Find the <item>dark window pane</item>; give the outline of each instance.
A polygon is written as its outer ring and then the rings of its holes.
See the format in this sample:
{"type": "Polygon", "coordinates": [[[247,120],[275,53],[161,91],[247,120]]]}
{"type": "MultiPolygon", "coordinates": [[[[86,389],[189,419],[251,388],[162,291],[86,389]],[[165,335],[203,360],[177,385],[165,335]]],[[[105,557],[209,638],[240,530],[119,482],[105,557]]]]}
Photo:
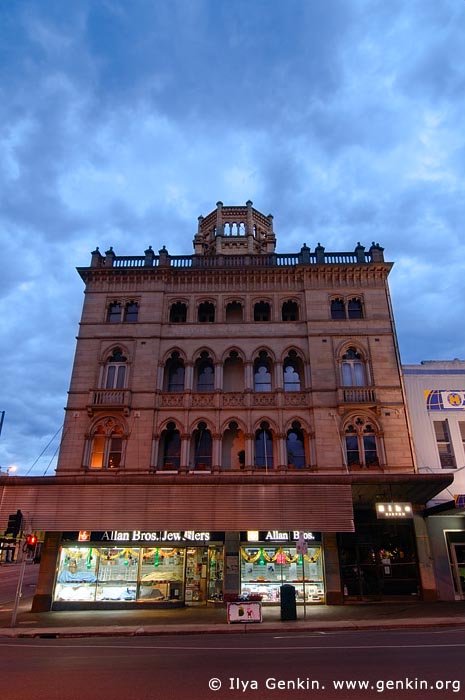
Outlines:
{"type": "Polygon", "coordinates": [[[331,301],[331,319],[345,319],[346,315],[345,314],[345,307],[343,299],[335,299],[331,301]]]}
{"type": "Polygon", "coordinates": [[[348,307],[348,317],[352,319],[359,318],[363,318],[363,313],[361,300],[355,298],[349,300],[348,307]]]}
{"type": "Polygon", "coordinates": [[[137,303],[133,302],[126,304],[125,321],[128,322],[137,322],[138,320],[138,312],[139,308],[137,303]]]}

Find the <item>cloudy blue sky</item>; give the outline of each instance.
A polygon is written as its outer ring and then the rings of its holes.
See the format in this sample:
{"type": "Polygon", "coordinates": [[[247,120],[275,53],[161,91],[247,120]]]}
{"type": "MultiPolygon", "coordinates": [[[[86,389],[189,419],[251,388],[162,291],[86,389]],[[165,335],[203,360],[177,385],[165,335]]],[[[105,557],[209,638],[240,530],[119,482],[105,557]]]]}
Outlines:
{"type": "Polygon", "coordinates": [[[113,246],[118,255],[141,254],[150,243],[156,251],[165,243],[172,254],[190,254],[198,215],[210,213],[219,199],[226,204],[243,204],[249,197],[260,212],[273,214],[279,252],[295,252],[305,242],[313,249],[319,241],[329,250],[353,250],[359,240],[368,247],[374,239],[385,247],[385,258],[396,263],[390,279],[402,362],[465,357],[465,245],[465,4],[464,0],[145,0],[0,0],[0,232],[2,259],[0,278],[1,411],[7,411],[0,443],[0,466],[18,465],[18,474],[53,474],[84,289],[75,267],[89,265],[91,249],[113,246]]]}

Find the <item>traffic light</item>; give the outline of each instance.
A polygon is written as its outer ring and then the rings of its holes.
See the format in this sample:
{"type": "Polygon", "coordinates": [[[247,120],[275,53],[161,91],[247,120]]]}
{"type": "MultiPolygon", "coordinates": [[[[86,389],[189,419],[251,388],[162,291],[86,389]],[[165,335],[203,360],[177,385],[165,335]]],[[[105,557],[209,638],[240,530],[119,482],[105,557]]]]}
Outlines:
{"type": "Polygon", "coordinates": [[[7,528],[5,532],[5,536],[11,534],[15,539],[20,532],[22,527],[22,522],[23,518],[21,510],[18,509],[16,513],[9,515],[7,528]]]}
{"type": "Polygon", "coordinates": [[[29,534],[27,537],[26,541],[27,547],[29,550],[34,550],[38,540],[37,535],[33,534],[29,534]]]}

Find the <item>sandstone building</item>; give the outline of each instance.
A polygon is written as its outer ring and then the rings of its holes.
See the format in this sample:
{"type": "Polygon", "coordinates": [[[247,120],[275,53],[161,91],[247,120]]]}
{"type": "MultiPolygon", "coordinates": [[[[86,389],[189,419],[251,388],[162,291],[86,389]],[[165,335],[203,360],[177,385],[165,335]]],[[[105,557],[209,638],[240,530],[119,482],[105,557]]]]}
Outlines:
{"type": "Polygon", "coordinates": [[[85,285],[85,296],[56,477],[22,480],[10,477],[5,492],[5,511],[18,507],[32,513],[34,527],[46,531],[35,609],[103,606],[202,604],[221,600],[225,592],[259,593],[267,603],[277,602],[282,583],[295,585],[298,601],[338,603],[353,599],[436,598],[436,584],[425,546],[424,504],[451,481],[447,474],[417,474],[406,411],[387,279],[393,263],[385,262],[383,249],[374,242],[367,251],[359,242],[353,252],[328,252],[319,244],[312,250],[304,244],[298,253],[277,253],[272,216],[264,216],[248,201],[244,207],[219,204],[207,217],[199,217],[193,255],[172,256],[164,245],[157,254],[150,246],[143,255],[119,256],[110,248],[104,255],[95,249],[89,267],[77,269],[85,285]],[[399,518],[377,518],[375,504],[411,503],[413,509],[399,518]]]}

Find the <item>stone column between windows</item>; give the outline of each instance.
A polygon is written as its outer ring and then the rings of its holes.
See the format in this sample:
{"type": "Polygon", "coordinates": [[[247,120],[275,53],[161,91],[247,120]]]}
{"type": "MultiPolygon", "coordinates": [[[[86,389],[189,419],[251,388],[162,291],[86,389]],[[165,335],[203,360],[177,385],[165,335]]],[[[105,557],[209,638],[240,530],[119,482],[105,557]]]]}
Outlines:
{"type": "Polygon", "coordinates": [[[190,458],[190,443],[191,435],[188,433],[182,433],[181,436],[180,466],[180,472],[185,473],[189,470],[190,466],[189,464],[190,458]]]}
{"type": "Polygon", "coordinates": [[[287,454],[286,437],[286,433],[276,433],[277,447],[277,468],[280,470],[287,469],[288,465],[287,454]]]}
{"type": "Polygon", "coordinates": [[[245,391],[250,390],[249,391],[253,390],[254,386],[253,367],[253,362],[244,362],[245,377],[244,375],[245,383],[245,391]]]}
{"type": "Polygon", "coordinates": [[[245,437],[245,464],[246,468],[253,468],[255,463],[254,448],[254,433],[246,433],[244,437],[245,437]]]}
{"type": "Polygon", "coordinates": [[[160,441],[160,434],[154,434],[152,440],[151,463],[151,468],[155,470],[158,468],[159,451],[160,441]]]}
{"type": "Polygon", "coordinates": [[[214,387],[215,391],[222,391],[223,389],[223,370],[222,372],[223,367],[221,363],[215,363],[214,366],[214,387]]]}
{"type": "Polygon", "coordinates": [[[217,472],[221,471],[222,461],[222,438],[221,434],[217,433],[212,433],[212,471],[217,472]]]}
{"type": "Polygon", "coordinates": [[[276,362],[274,368],[274,388],[278,390],[280,389],[282,390],[284,386],[283,367],[282,362],[276,362]]]}
{"type": "Polygon", "coordinates": [[[186,361],[185,366],[185,380],[184,387],[186,391],[193,391],[194,373],[194,367],[192,363],[186,361]]]}

